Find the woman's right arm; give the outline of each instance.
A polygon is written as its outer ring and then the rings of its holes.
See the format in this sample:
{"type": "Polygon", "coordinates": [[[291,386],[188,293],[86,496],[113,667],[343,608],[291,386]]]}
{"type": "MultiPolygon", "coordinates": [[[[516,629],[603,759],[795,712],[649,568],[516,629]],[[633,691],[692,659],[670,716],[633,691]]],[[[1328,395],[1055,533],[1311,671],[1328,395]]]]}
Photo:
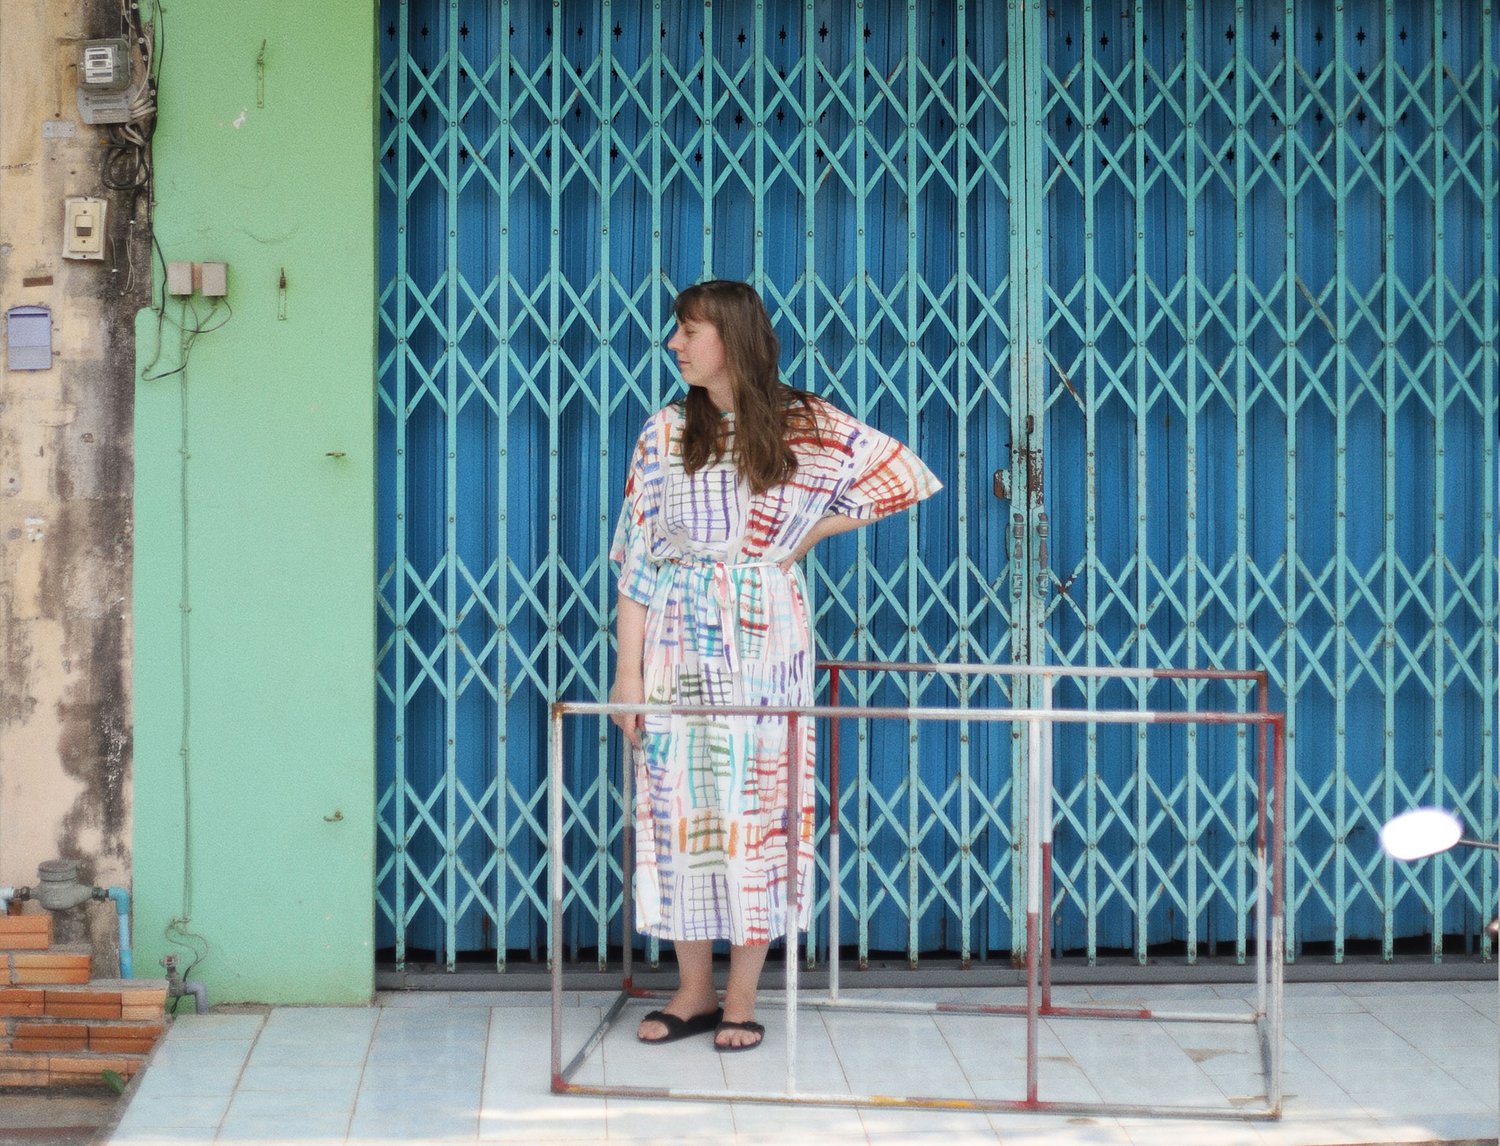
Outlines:
{"type": "MultiPolygon", "coordinates": [[[[644,703],[643,665],[646,610],[645,605],[621,593],[618,597],[616,621],[617,660],[614,681],[609,698],[611,703],[632,704],[644,703]]],[[[644,717],[638,714],[614,713],[610,718],[621,728],[630,745],[640,747],[640,730],[644,724],[644,717]]]]}

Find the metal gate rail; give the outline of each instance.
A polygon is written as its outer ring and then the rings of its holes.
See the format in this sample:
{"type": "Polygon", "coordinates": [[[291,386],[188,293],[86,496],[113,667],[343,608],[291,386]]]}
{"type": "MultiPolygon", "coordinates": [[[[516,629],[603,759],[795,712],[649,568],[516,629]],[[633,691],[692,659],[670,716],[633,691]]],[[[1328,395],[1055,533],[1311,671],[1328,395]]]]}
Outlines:
{"type": "MultiPolygon", "coordinates": [[[[817,666],[829,673],[829,704],[840,706],[843,674],[869,672],[970,677],[976,676],[1030,678],[1041,686],[1040,707],[1054,709],[1054,682],[1059,678],[1086,680],[1112,680],[1253,683],[1256,711],[1269,712],[1269,673],[1264,669],[1244,670],[912,662],[829,660],[817,666]]],[[[839,987],[841,855],[841,825],[840,722],[834,721],[830,727],[828,857],[831,879],[828,947],[830,955],[830,995],[837,998],[839,987]]],[[[1257,740],[1257,895],[1254,903],[1258,934],[1265,934],[1264,865],[1267,840],[1266,789],[1267,746],[1263,736],[1257,740]]],[[[1041,802],[1041,879],[1051,898],[1053,893],[1052,848],[1054,824],[1052,810],[1053,785],[1052,738],[1044,736],[1040,755],[1044,772],[1039,798],[1041,802]]],[[[1044,914],[1042,942],[1042,985],[1044,1013],[1050,1013],[1053,910],[1044,914]]],[[[1256,946],[1257,965],[1264,961],[1264,945],[1256,946]]],[[[860,969],[868,965],[861,948],[860,969]]],[[[1266,1002],[1262,993],[1259,1007],[1263,1012],[1266,1002]]],[[[1264,974],[1259,974],[1256,982],[1264,984],[1264,974]]]]}
{"type": "MultiPolygon", "coordinates": [[[[1066,669],[1055,666],[929,666],[932,672],[963,668],[1041,677],[1044,684],[1042,707],[986,709],[854,706],[711,706],[715,716],[786,715],[793,738],[800,720],[831,720],[836,732],[829,745],[837,764],[837,722],[846,719],[898,719],[946,722],[1025,723],[1028,727],[1026,878],[1026,1096],[1009,1099],[799,1092],[796,1077],[801,939],[795,928],[786,937],[785,986],[787,1061],[785,1087],[779,1092],[583,1084],[572,1079],[632,998],[651,998],[654,993],[636,988],[630,978],[630,945],[625,943],[622,989],[593,1033],[565,1067],[562,1060],[563,961],[560,955],[566,869],[564,846],[564,717],[627,714],[692,716],[706,707],[563,702],[552,705],[549,814],[551,1021],[551,1080],[554,1093],[707,1101],[786,1102],[802,1104],[1217,1118],[1275,1118],[1280,1117],[1285,943],[1284,884],[1285,716],[1266,710],[1263,680],[1255,712],[1059,709],[1051,707],[1050,677],[1068,675],[1201,677],[1205,672],[1231,679],[1256,680],[1257,673],[1215,673],[1211,670],[1066,669]],[[1052,1004],[1042,916],[1042,885],[1050,870],[1050,748],[1053,726],[1060,723],[1168,725],[1211,724],[1253,727],[1258,731],[1257,934],[1257,1009],[1248,1015],[1099,1007],[1060,1007],[1052,1004]],[[1266,1086],[1261,1107],[1221,1107],[1047,1101],[1040,1097],[1037,1037],[1042,1017],[1255,1024],[1266,1086]],[[1267,796],[1277,813],[1267,820],[1267,796]]],[[[828,996],[810,1001],[812,1008],[990,1015],[1023,1013],[1021,1008],[950,1003],[901,1004],[840,998],[835,957],[828,996]]],[[[799,833],[787,832],[789,918],[796,918],[800,898],[799,833]]],[[[625,913],[629,918],[633,837],[623,832],[625,913]]],[[[790,775],[788,807],[800,808],[799,775],[790,775]]],[[[630,768],[624,768],[624,806],[630,807],[630,768]]],[[[899,666],[846,662],[842,667],[891,669],[899,666]]],[[[832,866],[835,915],[839,872],[832,866]]]]}

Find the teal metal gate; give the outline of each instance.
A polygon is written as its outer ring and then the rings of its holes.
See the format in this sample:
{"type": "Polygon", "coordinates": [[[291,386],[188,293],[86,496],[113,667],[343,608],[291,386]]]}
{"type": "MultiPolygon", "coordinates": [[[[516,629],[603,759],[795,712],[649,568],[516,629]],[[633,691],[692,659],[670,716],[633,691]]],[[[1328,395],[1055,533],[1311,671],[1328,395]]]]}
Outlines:
{"type": "MultiPolygon", "coordinates": [[[[706,275],[751,279],[772,305],[788,376],[916,445],[948,485],[915,516],[827,544],[811,566],[821,652],[836,658],[1269,668],[1292,720],[1291,889],[1296,941],[1342,957],[1348,943],[1475,932],[1495,897],[1490,865],[1463,855],[1396,870],[1372,846],[1380,819],[1417,801],[1457,807],[1480,834],[1495,831],[1496,27],[1490,5],[1347,4],[947,5],[791,3],[541,4],[383,3],[382,167],[379,942],[397,961],[535,958],[545,942],[545,710],[552,698],[593,699],[607,691],[612,578],[603,558],[634,433],[677,384],[663,345],[674,291],[706,275]]],[[[1082,727],[1059,735],[1057,943],[1065,950],[1146,953],[1155,944],[1244,956],[1248,896],[1244,747],[1239,741],[1082,727]]],[[[860,785],[845,794],[845,935],[869,951],[985,956],[1019,946],[1011,734],[871,728],[856,744],[860,785]]],[[[618,944],[618,747],[601,732],[570,780],[572,843],[593,857],[569,883],[570,955],[618,944]]],[[[1006,695],[906,676],[862,680],[862,703],[1005,702],[1006,695]]],[[[1162,707],[1224,698],[1095,685],[1060,700],[1162,707]]]]}

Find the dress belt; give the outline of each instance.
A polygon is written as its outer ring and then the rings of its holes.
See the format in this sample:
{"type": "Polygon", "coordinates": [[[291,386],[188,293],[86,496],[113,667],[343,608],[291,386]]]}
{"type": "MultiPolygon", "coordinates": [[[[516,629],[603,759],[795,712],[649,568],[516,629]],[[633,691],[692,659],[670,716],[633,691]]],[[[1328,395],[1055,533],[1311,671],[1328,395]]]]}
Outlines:
{"type": "MultiPolygon", "coordinates": [[[[756,568],[781,568],[781,561],[764,559],[744,562],[726,562],[709,558],[675,557],[667,559],[670,563],[682,566],[707,568],[713,571],[709,589],[719,611],[724,660],[729,672],[732,692],[731,703],[735,705],[745,705],[740,668],[739,642],[740,628],[738,597],[728,575],[731,571],[756,568]]],[[[789,573],[796,581],[801,579],[800,567],[794,565],[789,573]]]]}
{"type": "Polygon", "coordinates": [[[718,567],[728,570],[732,570],[769,567],[780,567],[781,561],[766,559],[742,562],[727,562],[717,559],[685,557],[672,557],[666,559],[669,563],[685,566],[693,566],[713,568],[718,567]]]}

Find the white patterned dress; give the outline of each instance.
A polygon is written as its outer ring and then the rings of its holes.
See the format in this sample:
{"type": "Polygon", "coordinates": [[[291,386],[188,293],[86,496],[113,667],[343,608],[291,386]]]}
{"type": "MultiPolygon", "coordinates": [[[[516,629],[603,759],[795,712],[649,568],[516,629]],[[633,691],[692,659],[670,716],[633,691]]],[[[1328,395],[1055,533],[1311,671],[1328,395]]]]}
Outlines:
{"type": "MultiPolygon", "coordinates": [[[[833,514],[868,520],[908,508],[941,488],[927,467],[907,447],[820,400],[813,401],[818,433],[799,433],[790,442],[799,464],[791,481],[755,496],[732,465],[732,414],[723,460],[687,475],[680,456],[686,415],[677,403],[650,417],[634,451],[611,553],[621,593],[647,607],[643,661],[645,701],[652,704],[798,706],[812,703],[814,656],[805,582],[799,566],[786,573],[778,567],[822,517],[833,514]]],[[[636,925],[645,934],[672,940],[728,939],[735,945],[766,943],[786,932],[789,758],[795,756],[799,779],[799,929],[810,920],[814,794],[814,726],[802,721],[794,752],[789,752],[786,718],[704,715],[646,718],[641,750],[634,752],[636,855],[636,925]]]]}

